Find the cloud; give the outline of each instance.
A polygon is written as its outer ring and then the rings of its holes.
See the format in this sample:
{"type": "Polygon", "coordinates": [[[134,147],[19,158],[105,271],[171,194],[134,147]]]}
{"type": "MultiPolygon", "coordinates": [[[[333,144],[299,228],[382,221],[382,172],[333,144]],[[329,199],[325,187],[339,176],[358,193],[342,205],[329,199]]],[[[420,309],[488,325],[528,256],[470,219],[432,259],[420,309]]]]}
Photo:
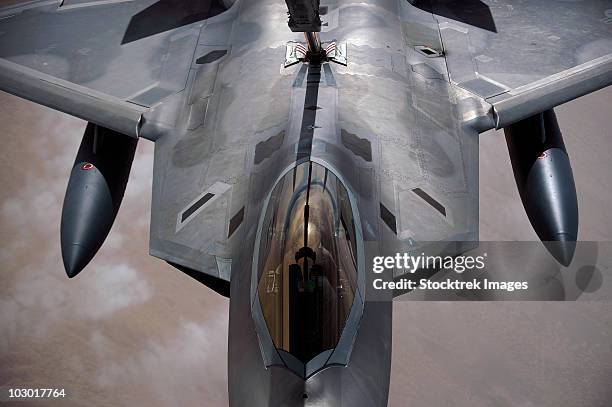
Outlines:
{"type": "Polygon", "coordinates": [[[128,307],[145,303],[151,299],[153,292],[151,284],[140,276],[134,268],[124,263],[115,264],[95,264],[87,271],[88,277],[70,281],[64,276],[57,273],[50,273],[42,267],[35,269],[25,270],[24,277],[20,278],[11,290],[11,294],[3,297],[0,301],[0,324],[4,330],[0,336],[5,344],[9,338],[14,339],[22,334],[33,333],[40,338],[44,338],[55,327],[66,319],[98,320],[112,318],[115,313],[128,307]]]}
{"type": "Polygon", "coordinates": [[[91,338],[91,342],[102,362],[95,382],[103,389],[121,389],[127,382],[132,386],[140,386],[147,389],[147,394],[141,394],[137,402],[142,403],[145,399],[148,405],[188,405],[205,401],[207,407],[227,405],[226,386],[227,371],[226,366],[227,349],[218,349],[217,344],[224,339],[227,331],[227,319],[225,314],[218,314],[202,323],[183,322],[174,334],[167,340],[149,340],[134,353],[124,358],[111,357],[114,346],[111,339],[96,331],[91,338]]]}
{"type": "MultiPolygon", "coordinates": [[[[119,229],[114,227],[101,252],[84,271],[86,278],[78,277],[69,282],[63,271],[59,241],[59,228],[63,198],[69,175],[83,130],[82,122],[69,119],[55,120],[43,114],[37,127],[46,127],[54,136],[37,138],[34,148],[27,153],[28,160],[17,160],[23,180],[15,180],[16,186],[11,194],[4,193],[0,202],[1,245],[0,251],[3,273],[3,287],[0,302],[2,309],[0,313],[1,339],[6,344],[11,336],[34,332],[39,337],[46,335],[51,328],[67,317],[94,320],[109,318],[122,309],[147,302],[151,297],[154,290],[146,278],[123,252],[130,248],[119,229]]],[[[141,195],[147,172],[150,179],[152,150],[141,156],[147,168],[140,168],[137,178],[127,193],[141,195]]],[[[134,219],[139,219],[146,227],[149,213],[148,207],[135,206],[129,215],[134,219]]],[[[19,145],[26,148],[28,143],[19,145]]],[[[138,167],[143,167],[139,161],[138,167]]]]}
{"type": "Polygon", "coordinates": [[[3,148],[0,152],[0,181],[4,185],[0,195],[0,382],[36,386],[55,383],[66,387],[75,405],[186,405],[227,406],[227,301],[179,272],[172,272],[166,263],[148,256],[148,239],[154,144],[144,141],[139,143],[123,203],[107,240],[93,260],[79,276],[69,281],[64,272],[60,253],[59,232],[62,204],[70,172],[85,126],[84,122],[0,93],[0,121],[3,125],[3,148]]]}
{"type": "Polygon", "coordinates": [[[94,269],[90,271],[91,276],[84,285],[85,286],[81,294],[83,301],[80,311],[81,315],[88,318],[95,319],[109,317],[115,312],[131,305],[143,303],[149,300],[152,295],[152,287],[146,280],[142,279],[138,272],[133,268],[126,264],[117,264],[104,267],[97,265],[94,269]]]}

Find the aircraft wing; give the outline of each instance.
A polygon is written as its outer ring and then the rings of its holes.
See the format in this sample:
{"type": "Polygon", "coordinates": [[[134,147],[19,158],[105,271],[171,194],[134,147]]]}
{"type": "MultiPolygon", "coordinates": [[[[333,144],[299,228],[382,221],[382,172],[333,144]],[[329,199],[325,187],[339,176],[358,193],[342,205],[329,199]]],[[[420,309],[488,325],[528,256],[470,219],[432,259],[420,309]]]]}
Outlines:
{"type": "Polygon", "coordinates": [[[406,42],[416,50],[430,58],[426,66],[413,66],[413,70],[442,75],[449,81],[486,100],[492,106],[493,126],[499,128],[609,85],[612,81],[612,2],[604,0],[574,1],[509,1],[449,0],[443,1],[412,0],[402,3],[400,14],[406,42]]]}
{"type": "Polygon", "coordinates": [[[225,11],[227,7],[219,0],[191,1],[171,0],[39,0],[0,9],[0,89],[133,137],[139,136],[143,114],[166,98],[184,89],[199,40],[201,21],[225,11]]]}
{"type": "MultiPolygon", "coordinates": [[[[50,1],[42,0],[0,9],[0,89],[75,116],[132,137],[142,137],[158,140],[155,153],[150,253],[167,261],[191,275],[193,269],[222,280],[229,280],[229,265],[222,236],[228,237],[228,228],[237,227],[240,214],[234,213],[233,226],[226,224],[229,195],[237,196],[238,187],[228,177],[228,160],[235,158],[240,161],[239,150],[226,149],[212,157],[205,140],[183,138],[178,140],[161,137],[165,129],[179,127],[190,136],[202,123],[215,82],[217,65],[229,51],[227,44],[236,14],[220,0],[76,0],[50,1]],[[198,172],[206,162],[212,176],[203,179],[198,172]],[[205,220],[200,231],[192,220],[202,213],[205,220]],[[185,101],[189,107],[186,118],[181,116],[185,101]]],[[[226,294],[225,288],[213,280],[204,282],[226,294]]]]}

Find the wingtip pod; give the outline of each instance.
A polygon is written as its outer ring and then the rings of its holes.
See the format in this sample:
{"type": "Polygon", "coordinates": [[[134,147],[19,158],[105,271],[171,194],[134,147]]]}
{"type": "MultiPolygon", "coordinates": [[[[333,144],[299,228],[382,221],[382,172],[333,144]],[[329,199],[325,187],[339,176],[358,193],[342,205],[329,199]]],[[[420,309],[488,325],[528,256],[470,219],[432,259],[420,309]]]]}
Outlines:
{"type": "Polygon", "coordinates": [[[111,228],[123,197],[135,151],[137,140],[93,124],[89,123],[85,132],[69,181],[63,205],[60,231],[62,256],[65,269],[69,278],[75,277],[93,258],[103,243],[111,228]]]}
{"type": "Polygon", "coordinates": [[[515,178],[522,202],[532,226],[551,254],[560,263],[565,266],[570,264],[574,254],[578,230],[578,213],[577,196],[571,166],[553,109],[537,114],[509,126],[504,129],[515,178]]]}

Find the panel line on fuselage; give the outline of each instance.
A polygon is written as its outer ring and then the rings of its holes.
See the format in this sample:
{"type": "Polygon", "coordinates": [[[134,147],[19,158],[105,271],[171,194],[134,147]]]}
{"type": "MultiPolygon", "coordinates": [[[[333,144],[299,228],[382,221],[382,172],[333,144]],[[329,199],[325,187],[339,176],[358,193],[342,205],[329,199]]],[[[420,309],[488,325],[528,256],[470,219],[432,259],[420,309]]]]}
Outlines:
{"type": "Polygon", "coordinates": [[[317,127],[316,125],[317,105],[321,74],[321,64],[309,64],[307,70],[306,85],[306,89],[299,141],[297,150],[296,161],[299,162],[305,159],[309,160],[312,152],[312,144],[314,135],[314,131],[317,127]]]}

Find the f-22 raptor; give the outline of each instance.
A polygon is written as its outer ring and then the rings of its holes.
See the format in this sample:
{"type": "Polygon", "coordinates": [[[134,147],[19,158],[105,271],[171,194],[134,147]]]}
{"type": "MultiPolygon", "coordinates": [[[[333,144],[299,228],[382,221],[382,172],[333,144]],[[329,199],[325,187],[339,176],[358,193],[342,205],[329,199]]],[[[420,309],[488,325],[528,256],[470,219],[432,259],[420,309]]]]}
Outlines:
{"type": "Polygon", "coordinates": [[[391,358],[391,301],[368,301],[364,280],[371,264],[368,254],[407,253],[441,241],[446,252],[458,255],[478,242],[478,137],[489,128],[504,129],[517,185],[527,214],[538,235],[561,265],[571,263],[578,231],[578,206],[571,167],[553,107],[612,83],[612,5],[610,1],[535,1],[371,0],[89,0],[35,0],[0,9],[0,89],[89,121],[69,179],[61,221],[61,249],[68,277],[74,277],[89,263],[109,233],[124,194],[137,142],[142,138],[155,142],[150,253],[229,298],[229,401],[231,406],[383,406],[387,404],[391,358]]]}

